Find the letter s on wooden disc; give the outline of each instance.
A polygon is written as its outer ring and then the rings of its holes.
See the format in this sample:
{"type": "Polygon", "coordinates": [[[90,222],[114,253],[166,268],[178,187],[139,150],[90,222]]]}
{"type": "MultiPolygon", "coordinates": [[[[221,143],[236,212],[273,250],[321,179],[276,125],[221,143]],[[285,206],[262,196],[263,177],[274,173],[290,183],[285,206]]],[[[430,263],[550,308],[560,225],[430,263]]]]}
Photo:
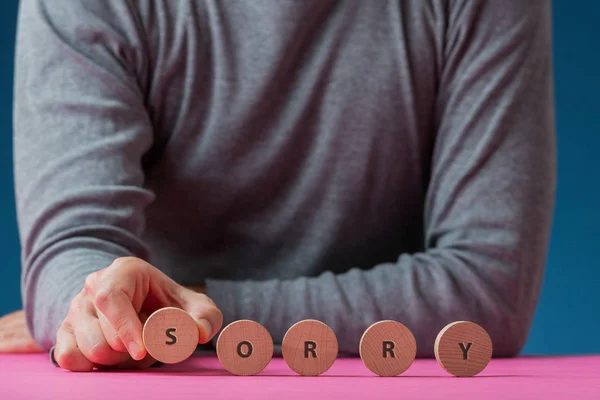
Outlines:
{"type": "Polygon", "coordinates": [[[221,332],[217,340],[216,347],[217,356],[221,364],[232,374],[245,376],[258,374],[268,365],[272,358],[274,349],[273,340],[270,334],[265,327],[255,321],[247,320],[238,320],[227,325],[221,332]]]}
{"type": "Polygon", "coordinates": [[[458,321],[450,324],[443,328],[438,335],[435,342],[434,347],[435,356],[440,366],[448,372],[453,375],[461,377],[469,377],[477,375],[485,369],[492,357],[493,348],[491,339],[487,332],[480,325],[467,321],[458,321]]]}
{"type": "Polygon", "coordinates": [[[146,320],[143,330],[143,336],[144,344],[150,356],[157,360],[166,364],[172,364],[181,362],[190,357],[197,348],[199,339],[199,330],[198,326],[194,320],[188,313],[181,309],[174,307],[165,307],[156,311],[146,320]]]}
{"type": "Polygon", "coordinates": [[[415,338],[411,331],[404,325],[398,322],[390,320],[383,320],[375,323],[368,328],[362,336],[359,347],[361,358],[366,367],[374,373],[380,376],[396,376],[404,372],[409,368],[416,358],[417,346],[415,338]]]}

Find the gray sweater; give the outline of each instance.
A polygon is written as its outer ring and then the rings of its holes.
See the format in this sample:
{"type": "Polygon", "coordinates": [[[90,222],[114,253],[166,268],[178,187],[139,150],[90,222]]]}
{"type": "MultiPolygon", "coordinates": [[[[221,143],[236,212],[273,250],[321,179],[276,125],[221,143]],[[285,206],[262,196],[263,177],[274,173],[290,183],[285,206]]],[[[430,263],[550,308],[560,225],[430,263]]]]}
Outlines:
{"type": "Polygon", "coordinates": [[[542,282],[552,217],[555,185],[555,146],[549,1],[392,0],[203,0],[22,0],[20,8],[17,43],[14,112],[14,158],[18,219],[22,249],[22,294],[29,326],[40,345],[50,348],[72,298],[81,290],[85,277],[121,256],[142,257],[183,285],[203,285],[224,314],[225,323],[244,318],[264,324],[278,345],[291,324],[310,317],[327,323],[338,337],[341,354],[357,354],[360,337],[369,325],[384,318],[400,321],[416,335],[419,356],[431,356],[436,333],[448,322],[471,319],[491,334],[496,356],[517,355],[526,340],[542,282]]]}

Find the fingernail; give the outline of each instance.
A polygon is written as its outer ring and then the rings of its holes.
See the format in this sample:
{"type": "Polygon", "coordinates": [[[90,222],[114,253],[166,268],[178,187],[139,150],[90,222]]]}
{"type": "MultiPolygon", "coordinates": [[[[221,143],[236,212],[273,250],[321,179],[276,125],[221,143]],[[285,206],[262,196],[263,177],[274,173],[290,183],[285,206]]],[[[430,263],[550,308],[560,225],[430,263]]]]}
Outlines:
{"type": "Polygon", "coordinates": [[[57,367],[59,367],[59,365],[55,358],[54,354],[55,350],[55,346],[52,346],[49,352],[49,356],[51,363],[57,367]]]}
{"type": "Polygon", "coordinates": [[[198,324],[205,333],[204,335],[201,335],[201,340],[208,340],[208,339],[212,333],[212,327],[208,320],[204,319],[199,319],[198,324]]]}
{"type": "Polygon", "coordinates": [[[128,349],[131,356],[136,360],[139,358],[139,354],[141,350],[141,347],[134,341],[133,341],[128,344],[128,349]]]}

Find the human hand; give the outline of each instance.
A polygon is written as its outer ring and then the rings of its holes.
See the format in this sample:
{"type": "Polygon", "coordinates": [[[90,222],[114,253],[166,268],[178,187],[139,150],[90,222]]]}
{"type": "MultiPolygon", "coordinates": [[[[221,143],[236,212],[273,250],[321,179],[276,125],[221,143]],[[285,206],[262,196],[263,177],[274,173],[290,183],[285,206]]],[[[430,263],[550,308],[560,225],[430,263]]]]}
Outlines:
{"type": "Polygon", "coordinates": [[[180,308],[186,311],[194,318],[199,328],[199,344],[208,343],[221,328],[223,321],[222,313],[208,296],[181,286],[156,268],[142,260],[130,257],[116,259],[109,267],[87,276],[84,288],[72,301],[67,315],[58,331],[54,354],[54,358],[60,367],[73,371],[90,371],[96,367],[101,368],[109,367],[144,368],[155,363],[145,349],[142,337],[143,323],[148,316],[157,309],[170,306],[180,308]]]}
{"type": "Polygon", "coordinates": [[[24,311],[23,310],[19,310],[0,317],[0,353],[38,353],[43,351],[34,340],[27,327],[24,311]]]}

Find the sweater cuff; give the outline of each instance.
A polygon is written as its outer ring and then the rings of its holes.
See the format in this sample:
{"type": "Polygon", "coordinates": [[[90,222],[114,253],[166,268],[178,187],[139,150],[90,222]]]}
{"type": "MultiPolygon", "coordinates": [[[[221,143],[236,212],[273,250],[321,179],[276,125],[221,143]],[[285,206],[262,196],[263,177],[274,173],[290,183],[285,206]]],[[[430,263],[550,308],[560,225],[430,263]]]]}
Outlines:
{"type": "Polygon", "coordinates": [[[51,259],[39,263],[43,268],[34,268],[39,272],[25,281],[23,291],[23,302],[28,328],[37,344],[47,352],[56,344],[56,335],[67,314],[72,300],[84,287],[85,280],[89,274],[109,266],[116,257],[107,253],[82,249],[75,249],[60,253],[51,259]]]}
{"type": "Polygon", "coordinates": [[[235,291],[240,289],[236,283],[236,282],[223,280],[207,279],[205,282],[206,295],[214,301],[223,314],[223,328],[232,322],[240,319],[239,312],[236,301],[235,291]]]}

